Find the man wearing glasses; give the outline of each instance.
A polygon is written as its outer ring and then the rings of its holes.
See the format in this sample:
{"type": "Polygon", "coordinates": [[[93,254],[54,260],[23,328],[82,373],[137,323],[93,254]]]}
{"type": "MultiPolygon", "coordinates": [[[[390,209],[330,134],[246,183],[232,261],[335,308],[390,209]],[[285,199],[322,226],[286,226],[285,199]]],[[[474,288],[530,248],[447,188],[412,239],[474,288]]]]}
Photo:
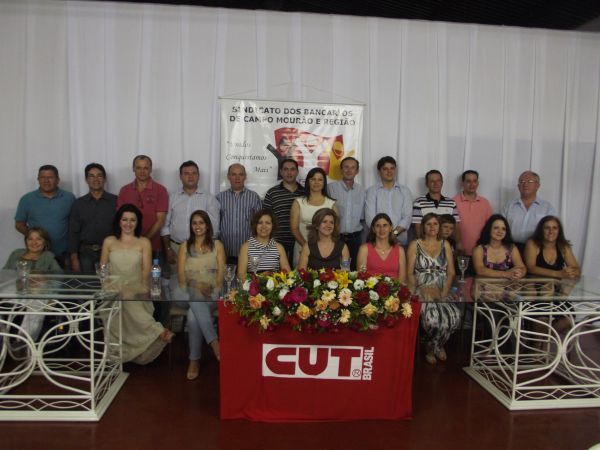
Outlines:
{"type": "Polygon", "coordinates": [[[544,217],[548,215],[557,215],[555,208],[547,201],[537,196],[537,192],[540,186],[540,178],[537,173],[530,171],[525,171],[520,176],[518,182],[518,187],[521,197],[508,203],[502,212],[507,219],[511,228],[512,237],[522,254],[523,252],[525,243],[532,235],[539,221],[544,217]]]}

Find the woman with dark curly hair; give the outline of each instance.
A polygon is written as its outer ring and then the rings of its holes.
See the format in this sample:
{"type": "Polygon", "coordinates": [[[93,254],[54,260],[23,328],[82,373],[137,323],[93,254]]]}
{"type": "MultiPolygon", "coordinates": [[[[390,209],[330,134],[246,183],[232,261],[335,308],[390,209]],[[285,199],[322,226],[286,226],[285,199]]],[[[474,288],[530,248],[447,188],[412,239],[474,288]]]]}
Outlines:
{"type": "Polygon", "coordinates": [[[580,276],[580,268],[574,255],[569,241],[565,237],[562,225],[559,219],[554,216],[550,215],[544,217],[538,224],[534,233],[531,238],[527,241],[525,249],[525,260],[527,267],[529,273],[545,277],[561,278],[576,278],[580,276]]]}
{"type": "Polygon", "coordinates": [[[512,239],[510,228],[509,224],[505,217],[499,214],[494,214],[487,221],[482,230],[476,247],[474,248],[472,257],[475,271],[478,276],[497,278],[519,279],[525,276],[527,272],[518,249],[512,239]]]}

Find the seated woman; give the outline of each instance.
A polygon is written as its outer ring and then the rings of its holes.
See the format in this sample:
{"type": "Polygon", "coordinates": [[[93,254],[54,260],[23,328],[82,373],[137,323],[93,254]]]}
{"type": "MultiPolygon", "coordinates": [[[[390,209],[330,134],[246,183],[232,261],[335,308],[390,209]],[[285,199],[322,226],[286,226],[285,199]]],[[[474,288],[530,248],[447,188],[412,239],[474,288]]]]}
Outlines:
{"type": "Polygon", "coordinates": [[[303,245],[299,260],[298,269],[308,268],[318,270],[322,268],[339,269],[342,261],[349,261],[349,250],[345,243],[339,239],[339,220],[336,212],[330,208],[322,208],[315,212],[309,232],[307,242],[303,245]]]}
{"type": "Polygon", "coordinates": [[[392,232],[393,228],[392,222],[389,216],[383,212],[375,216],[372,221],[366,243],[361,245],[357,257],[357,267],[361,270],[366,270],[372,273],[385,275],[399,280],[404,283],[406,279],[406,259],[404,249],[397,242],[392,232]]]}
{"type": "Polygon", "coordinates": [[[460,311],[456,305],[447,301],[455,272],[450,244],[439,237],[440,223],[437,215],[429,213],[422,218],[419,238],[409,244],[407,252],[407,266],[408,285],[414,291],[427,303],[423,303],[421,313],[421,323],[426,335],[427,352],[426,359],[428,363],[433,364],[438,360],[445,361],[447,357],[444,347],[452,333],[457,330],[460,324],[460,311]]]}
{"type": "Polygon", "coordinates": [[[545,216],[538,224],[534,233],[531,238],[527,241],[525,249],[525,260],[528,272],[531,274],[547,277],[558,278],[576,278],[580,276],[580,268],[574,255],[569,241],[566,240],[561,222],[556,216],[545,216]]]}
{"type": "Polygon", "coordinates": [[[488,219],[481,232],[480,237],[475,248],[474,247],[472,258],[475,271],[478,276],[496,278],[519,279],[525,276],[527,271],[517,248],[512,239],[509,225],[507,220],[501,214],[494,214],[488,219]]]}
{"type": "Polygon", "coordinates": [[[289,271],[290,267],[284,247],[272,238],[277,229],[277,223],[273,213],[269,210],[260,210],[252,216],[251,223],[252,237],[241,246],[239,254],[237,275],[239,279],[245,279],[248,272],[270,272],[289,271]]]}
{"type": "Polygon", "coordinates": [[[290,212],[290,230],[296,241],[294,249],[294,263],[298,264],[301,250],[307,240],[310,226],[314,215],[319,209],[326,208],[332,208],[337,214],[337,207],[335,204],[335,200],[328,196],[327,191],[327,176],[323,169],[319,167],[315,167],[308,172],[305,181],[305,191],[304,196],[294,199],[290,212]]]}
{"type": "Polygon", "coordinates": [[[202,336],[211,347],[216,357],[220,361],[220,348],[214,320],[214,313],[217,307],[215,300],[223,283],[226,258],[224,247],[220,241],[213,239],[213,227],[209,216],[204,210],[197,210],[190,216],[190,237],[180,245],[178,253],[178,279],[180,287],[187,288],[190,298],[188,314],[189,345],[190,349],[187,380],[195,380],[199,374],[199,361],[201,354],[202,336]]]}
{"type": "MultiPolygon", "coordinates": [[[[25,248],[17,249],[12,252],[4,266],[3,269],[16,270],[18,264],[22,261],[28,263],[30,270],[40,273],[62,273],[63,271],[57,262],[53,253],[48,250],[50,243],[50,239],[49,235],[43,228],[37,227],[33,227],[28,229],[24,239],[25,248]]],[[[35,341],[43,327],[44,315],[24,315],[21,326],[30,337],[35,341]]],[[[38,312],[43,310],[47,302],[44,300],[27,300],[27,310],[38,312]]]]}
{"type": "MultiPolygon", "coordinates": [[[[114,235],[108,237],[104,240],[100,260],[101,264],[110,263],[110,271],[112,275],[118,275],[123,299],[121,310],[122,318],[122,352],[123,362],[133,362],[139,364],[146,364],[154,360],[160,353],[166,344],[170,343],[174,334],[153,318],[154,308],[152,302],[146,299],[140,300],[135,300],[136,295],[141,292],[146,292],[151,265],[151,245],[149,240],[141,235],[142,223],[142,216],[140,210],[132,204],[125,204],[120,207],[115,216],[113,224],[114,235]]],[[[118,320],[113,320],[110,325],[110,332],[113,339],[117,339],[118,320]]]]}

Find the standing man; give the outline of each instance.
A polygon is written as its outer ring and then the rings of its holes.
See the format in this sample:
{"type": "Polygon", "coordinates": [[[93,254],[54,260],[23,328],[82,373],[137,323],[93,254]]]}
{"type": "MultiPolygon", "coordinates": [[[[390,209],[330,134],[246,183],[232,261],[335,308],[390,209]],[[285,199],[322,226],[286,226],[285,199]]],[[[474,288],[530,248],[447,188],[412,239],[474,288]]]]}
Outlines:
{"type": "Polygon", "coordinates": [[[220,206],[215,196],[199,188],[199,168],[193,160],[182,163],[179,169],[182,187],[170,194],[168,211],[165,223],[161,231],[161,236],[166,253],[167,259],[171,267],[171,279],[177,279],[177,257],[180,244],[188,239],[190,234],[189,221],[192,213],[197,210],[203,210],[207,212],[211,220],[214,236],[218,236],[219,228],[219,214],[220,206]]]}
{"type": "Polygon", "coordinates": [[[250,221],[252,215],[261,209],[261,202],[257,193],[245,188],[246,172],[244,166],[238,163],[235,163],[229,166],[227,176],[230,184],[230,188],[217,194],[217,200],[219,201],[221,210],[220,219],[220,238],[224,245],[227,257],[227,264],[237,264],[240,246],[251,236],[250,221]]]}
{"type": "Polygon", "coordinates": [[[328,192],[329,196],[335,199],[340,217],[340,236],[349,248],[351,260],[351,270],[356,270],[356,261],[359,248],[362,242],[361,236],[364,226],[364,208],[366,195],[365,190],[361,185],[355,182],[355,178],[359,171],[359,164],[358,160],[352,157],[346,157],[341,161],[340,165],[342,176],[341,180],[328,184],[328,192]]]}
{"type": "Polygon", "coordinates": [[[460,218],[455,201],[451,198],[442,195],[443,179],[441,172],[435,169],[427,172],[425,177],[425,181],[428,191],[425,196],[419,197],[414,201],[412,215],[412,221],[415,227],[417,237],[420,236],[421,219],[428,213],[434,213],[438,215],[450,214],[455,218],[456,222],[459,226],[455,228],[455,237],[457,249],[462,251],[462,246],[460,236],[460,218]]]}
{"type": "Polygon", "coordinates": [[[135,175],[135,181],[122,187],[119,193],[117,203],[117,208],[119,208],[124,204],[130,203],[139,208],[142,213],[142,234],[150,240],[152,244],[153,255],[160,254],[161,246],[160,231],[165,222],[168,205],[168,193],[164,186],[156,182],[151,178],[152,168],[152,162],[151,158],[145,155],[137,155],[133,161],[133,171],[135,175]]]}
{"type": "Polygon", "coordinates": [[[62,268],[69,268],[69,259],[67,254],[68,246],[68,229],[70,209],[75,199],[73,194],[58,187],[60,180],[58,170],[54,165],[42,165],[38,171],[38,179],[39,189],[33,191],[26,194],[20,199],[15,216],[15,227],[21,234],[26,235],[30,227],[42,227],[47,231],[51,239],[50,248],[62,268]]]}
{"type": "Polygon", "coordinates": [[[105,191],[106,173],[104,167],[97,163],[90,163],[85,168],[85,180],[89,188],[89,193],[75,200],[72,206],[69,221],[69,250],[72,270],[75,272],[94,273],[95,264],[100,260],[102,244],[105,238],[112,233],[113,220],[116,208],[117,196],[105,191]]]}
{"type": "Polygon", "coordinates": [[[297,160],[289,158],[283,159],[279,167],[279,176],[283,179],[281,183],[270,188],[265,195],[263,202],[263,208],[270,210],[274,213],[277,219],[278,228],[274,237],[284,248],[291,265],[293,258],[293,254],[295,239],[290,230],[290,213],[292,204],[295,198],[304,195],[304,188],[297,181],[297,177],[299,172],[297,160]]]}
{"type": "Polygon", "coordinates": [[[394,158],[390,156],[385,156],[380,159],[377,164],[377,168],[380,178],[380,182],[372,186],[366,191],[365,206],[365,219],[367,227],[370,227],[373,219],[377,214],[382,213],[388,214],[392,221],[394,228],[393,232],[397,237],[402,246],[407,244],[407,231],[411,224],[412,210],[412,194],[409,188],[396,182],[396,162],[394,158]]]}
{"type": "Polygon", "coordinates": [[[474,170],[467,170],[461,175],[463,191],[454,197],[455,202],[461,219],[459,223],[460,233],[462,244],[465,254],[471,256],[482,229],[486,222],[493,212],[491,205],[487,199],[478,195],[477,191],[479,184],[478,178],[479,176],[478,172],[474,170]]]}
{"type": "Polygon", "coordinates": [[[548,215],[557,215],[555,208],[547,201],[537,196],[537,192],[540,186],[540,178],[537,173],[530,171],[525,171],[520,176],[518,180],[518,187],[521,197],[508,203],[505,207],[503,213],[510,225],[513,239],[522,254],[523,252],[525,243],[532,235],[539,221],[544,217],[548,215]]]}

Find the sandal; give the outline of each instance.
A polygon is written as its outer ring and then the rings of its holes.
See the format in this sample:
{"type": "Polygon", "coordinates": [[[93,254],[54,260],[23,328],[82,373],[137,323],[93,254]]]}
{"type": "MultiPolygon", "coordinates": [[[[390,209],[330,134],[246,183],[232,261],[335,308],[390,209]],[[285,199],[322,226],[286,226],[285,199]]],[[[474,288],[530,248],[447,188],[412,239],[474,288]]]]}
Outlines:
{"type": "Polygon", "coordinates": [[[165,328],[158,337],[164,342],[168,344],[170,344],[171,343],[173,338],[175,335],[175,333],[174,333],[169,330],[165,328]]]}
{"type": "Polygon", "coordinates": [[[426,361],[430,364],[434,365],[437,361],[434,353],[432,352],[428,352],[425,357],[426,361]]]}
{"type": "Polygon", "coordinates": [[[186,376],[187,380],[192,381],[199,377],[199,364],[197,360],[190,360],[188,367],[186,376]]]}

